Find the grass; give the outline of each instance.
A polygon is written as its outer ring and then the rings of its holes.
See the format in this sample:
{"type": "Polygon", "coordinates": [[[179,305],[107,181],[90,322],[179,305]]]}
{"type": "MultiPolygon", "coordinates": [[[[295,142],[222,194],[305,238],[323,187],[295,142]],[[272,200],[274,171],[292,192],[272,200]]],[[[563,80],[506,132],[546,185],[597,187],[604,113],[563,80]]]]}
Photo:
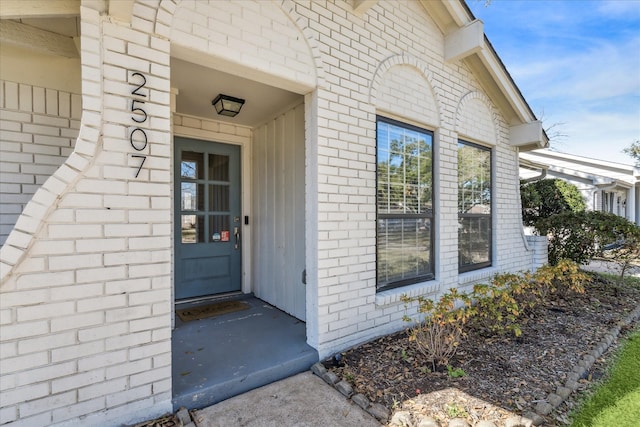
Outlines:
{"type": "Polygon", "coordinates": [[[597,387],[594,392],[583,402],[578,411],[572,416],[573,420],[572,427],[637,427],[640,419],[640,329],[636,329],[626,340],[619,351],[608,374],[608,379],[597,387]]]}
{"type": "MultiPolygon", "coordinates": [[[[632,287],[640,290],[640,277],[631,276],[629,275],[625,275],[622,281],[622,285],[632,287]]],[[[620,283],[620,275],[618,274],[604,273],[600,272],[602,273],[597,273],[602,277],[615,283],[620,283]]]]}

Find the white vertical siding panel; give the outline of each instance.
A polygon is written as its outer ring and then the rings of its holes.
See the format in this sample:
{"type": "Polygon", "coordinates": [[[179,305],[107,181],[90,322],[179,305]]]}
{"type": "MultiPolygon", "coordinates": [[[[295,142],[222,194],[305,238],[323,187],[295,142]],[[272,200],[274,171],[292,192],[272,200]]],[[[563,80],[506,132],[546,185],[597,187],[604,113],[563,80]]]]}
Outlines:
{"type": "Polygon", "coordinates": [[[265,180],[264,163],[265,134],[266,130],[264,126],[253,130],[252,158],[252,165],[254,169],[252,172],[253,179],[252,188],[253,199],[252,206],[252,216],[250,219],[250,224],[252,228],[252,242],[251,247],[253,251],[252,258],[255,262],[252,266],[252,285],[255,295],[261,295],[261,281],[257,279],[263,276],[264,263],[260,261],[261,255],[264,251],[264,240],[263,236],[260,232],[264,227],[263,223],[264,219],[263,211],[264,203],[264,191],[263,184],[265,180]]]}
{"type": "Polygon", "coordinates": [[[295,153],[294,162],[291,169],[293,170],[293,181],[296,185],[294,190],[293,209],[294,217],[292,222],[296,233],[294,241],[293,251],[291,259],[294,259],[294,268],[292,278],[296,290],[294,305],[296,308],[296,317],[306,321],[306,286],[302,281],[302,274],[306,267],[305,255],[306,251],[305,228],[305,191],[306,187],[305,178],[305,136],[304,105],[299,105],[295,110],[295,121],[294,146],[292,151],[295,153]]]}
{"type": "Polygon", "coordinates": [[[265,298],[277,305],[276,296],[276,292],[274,288],[275,277],[274,270],[274,264],[277,262],[275,240],[276,233],[275,226],[276,224],[274,216],[275,208],[275,193],[276,191],[274,171],[275,156],[275,147],[274,140],[276,136],[275,122],[270,122],[267,126],[266,157],[266,186],[265,193],[267,196],[265,208],[265,221],[266,227],[264,231],[266,240],[266,249],[268,253],[264,258],[266,262],[265,275],[264,280],[266,280],[265,289],[269,292],[265,294],[265,298]]]}
{"type": "Polygon", "coordinates": [[[295,207],[293,202],[295,190],[295,177],[294,173],[295,159],[295,142],[294,138],[296,125],[295,120],[295,111],[291,110],[284,115],[283,124],[282,152],[283,192],[282,196],[283,200],[283,249],[283,287],[285,306],[295,309],[295,286],[296,284],[294,275],[295,263],[294,255],[295,245],[295,207]]]}
{"type": "Polygon", "coordinates": [[[304,107],[301,105],[254,130],[254,179],[252,191],[254,195],[253,248],[254,270],[253,283],[255,295],[304,321],[306,303],[304,286],[301,277],[305,262],[304,201],[304,107]]]}
{"type": "Polygon", "coordinates": [[[274,152],[274,206],[275,210],[274,221],[275,222],[274,229],[275,234],[274,241],[276,256],[275,264],[277,268],[274,274],[274,279],[273,286],[276,293],[276,305],[283,307],[287,307],[287,299],[286,284],[282,281],[286,280],[285,265],[286,246],[285,245],[287,229],[285,198],[285,193],[289,191],[289,188],[285,187],[284,155],[286,134],[285,129],[287,128],[286,115],[278,117],[275,121],[275,137],[273,142],[274,152]]]}

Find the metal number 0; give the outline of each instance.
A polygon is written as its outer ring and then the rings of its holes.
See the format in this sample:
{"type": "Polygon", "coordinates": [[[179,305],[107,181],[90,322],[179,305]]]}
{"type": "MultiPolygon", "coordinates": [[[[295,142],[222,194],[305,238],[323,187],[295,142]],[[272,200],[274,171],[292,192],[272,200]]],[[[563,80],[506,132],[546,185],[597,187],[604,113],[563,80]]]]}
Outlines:
{"type": "Polygon", "coordinates": [[[134,128],[136,129],[133,129],[130,135],[130,143],[133,148],[138,151],[142,151],[146,148],[148,140],[147,137],[146,133],[143,129],[139,128],[134,128]],[[138,132],[142,133],[143,139],[143,145],[140,147],[136,145],[136,141],[134,139],[134,135],[137,131],[138,132]]]}

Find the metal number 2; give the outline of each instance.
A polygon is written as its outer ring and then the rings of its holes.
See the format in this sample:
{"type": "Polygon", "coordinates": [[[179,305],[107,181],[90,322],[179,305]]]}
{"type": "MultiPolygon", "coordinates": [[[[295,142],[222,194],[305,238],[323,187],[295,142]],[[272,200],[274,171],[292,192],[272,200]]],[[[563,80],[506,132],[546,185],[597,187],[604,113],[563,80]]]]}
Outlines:
{"type": "Polygon", "coordinates": [[[146,97],[146,95],[138,91],[143,88],[146,84],[146,77],[142,74],[137,72],[133,72],[135,73],[132,73],[132,77],[134,76],[138,76],[142,78],[143,82],[133,90],[132,90],[131,94],[139,96],[146,97]]]}

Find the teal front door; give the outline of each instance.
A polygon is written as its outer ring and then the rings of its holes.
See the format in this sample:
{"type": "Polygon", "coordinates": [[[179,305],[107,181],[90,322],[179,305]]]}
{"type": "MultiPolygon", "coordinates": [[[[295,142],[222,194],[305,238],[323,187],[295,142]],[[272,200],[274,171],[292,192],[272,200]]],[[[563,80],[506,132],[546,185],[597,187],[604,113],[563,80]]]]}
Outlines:
{"type": "Polygon", "coordinates": [[[175,150],[174,192],[175,207],[175,294],[177,300],[236,291],[241,290],[241,213],[240,150],[239,146],[176,137],[174,142],[175,150]]]}

